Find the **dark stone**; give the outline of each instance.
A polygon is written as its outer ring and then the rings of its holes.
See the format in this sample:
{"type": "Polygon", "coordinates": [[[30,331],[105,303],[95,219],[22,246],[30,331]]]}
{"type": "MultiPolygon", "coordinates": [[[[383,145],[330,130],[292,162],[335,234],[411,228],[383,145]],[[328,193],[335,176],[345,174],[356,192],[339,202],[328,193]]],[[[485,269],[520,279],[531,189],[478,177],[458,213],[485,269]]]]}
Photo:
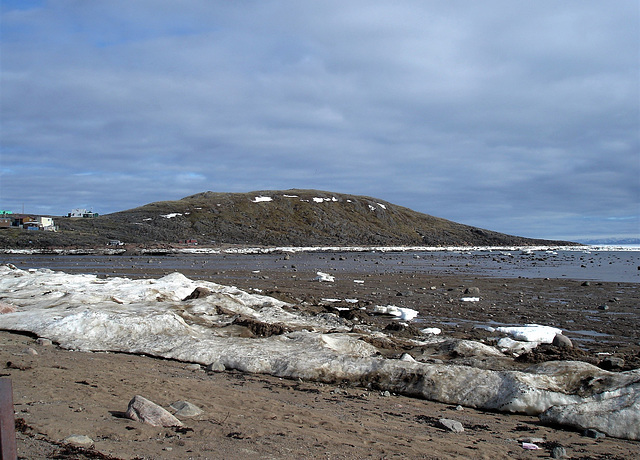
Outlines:
{"type": "Polygon", "coordinates": [[[603,438],[607,436],[606,435],[594,429],[587,429],[583,432],[583,436],[588,437],[595,439],[603,438]]]}
{"type": "Polygon", "coordinates": [[[573,344],[569,338],[561,334],[556,334],[556,335],[553,340],[552,345],[553,345],[560,348],[573,348],[573,344]]]}
{"type": "Polygon", "coordinates": [[[613,357],[609,356],[611,357],[607,357],[600,362],[599,365],[602,369],[613,371],[618,370],[623,370],[625,363],[624,359],[617,357],[613,357]]]}

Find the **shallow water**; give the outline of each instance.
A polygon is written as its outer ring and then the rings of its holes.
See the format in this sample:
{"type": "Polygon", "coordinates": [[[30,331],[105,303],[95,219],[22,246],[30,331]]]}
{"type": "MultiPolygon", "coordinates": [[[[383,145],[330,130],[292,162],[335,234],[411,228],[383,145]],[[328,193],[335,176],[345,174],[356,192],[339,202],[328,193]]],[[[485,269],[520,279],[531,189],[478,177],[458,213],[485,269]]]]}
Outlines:
{"type": "Polygon", "coordinates": [[[573,250],[552,252],[544,251],[523,252],[519,251],[477,251],[464,252],[450,251],[364,252],[301,252],[290,254],[214,254],[120,255],[105,256],[87,255],[0,254],[0,263],[12,263],[21,268],[37,268],[108,275],[115,271],[122,276],[138,277],[146,271],[182,272],[191,271],[216,272],[223,275],[226,270],[270,271],[296,268],[300,270],[324,271],[329,270],[368,274],[408,272],[442,274],[468,275],[507,278],[550,278],[595,281],[640,283],[640,251],[596,251],[586,252],[573,250]]]}

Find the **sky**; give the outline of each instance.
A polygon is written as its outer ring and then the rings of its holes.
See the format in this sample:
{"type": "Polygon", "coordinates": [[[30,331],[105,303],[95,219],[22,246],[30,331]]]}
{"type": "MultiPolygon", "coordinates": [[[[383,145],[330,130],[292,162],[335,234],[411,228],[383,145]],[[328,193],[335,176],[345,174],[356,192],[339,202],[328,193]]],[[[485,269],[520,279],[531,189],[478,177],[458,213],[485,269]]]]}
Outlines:
{"type": "Polygon", "coordinates": [[[305,188],[375,197],[428,214],[495,231],[536,238],[584,239],[640,237],[640,3],[636,0],[497,1],[363,0],[296,1],[292,0],[135,0],[0,0],[0,209],[63,216],[74,208],[88,208],[103,215],[156,201],[173,200],[204,191],[235,192],[305,188]]]}

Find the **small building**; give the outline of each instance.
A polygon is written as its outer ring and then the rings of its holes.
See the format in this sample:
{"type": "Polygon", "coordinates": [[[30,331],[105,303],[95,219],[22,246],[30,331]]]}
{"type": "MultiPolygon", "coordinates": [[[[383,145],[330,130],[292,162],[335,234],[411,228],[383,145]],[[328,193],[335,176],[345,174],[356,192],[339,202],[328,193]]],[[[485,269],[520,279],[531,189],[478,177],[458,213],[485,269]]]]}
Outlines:
{"type": "Polygon", "coordinates": [[[95,213],[86,209],[79,208],[75,208],[77,209],[73,209],[69,214],[68,212],[68,217],[81,218],[92,218],[97,217],[100,215],[97,213],[95,213]]]}
{"type": "Polygon", "coordinates": [[[57,231],[57,228],[54,221],[52,217],[39,216],[36,221],[39,228],[45,231],[57,231]]]}

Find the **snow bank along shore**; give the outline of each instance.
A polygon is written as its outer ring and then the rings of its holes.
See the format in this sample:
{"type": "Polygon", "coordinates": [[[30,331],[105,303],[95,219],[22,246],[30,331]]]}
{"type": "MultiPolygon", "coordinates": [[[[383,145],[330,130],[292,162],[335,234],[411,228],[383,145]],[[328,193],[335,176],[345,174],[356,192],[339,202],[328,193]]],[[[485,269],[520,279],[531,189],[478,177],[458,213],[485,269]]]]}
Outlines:
{"type": "MultiPolygon", "coordinates": [[[[0,267],[0,313],[0,329],[29,332],[56,342],[63,348],[82,351],[108,351],[138,353],[229,369],[331,383],[343,381],[420,398],[483,409],[539,414],[543,421],[584,429],[592,428],[618,438],[640,440],[640,370],[612,373],[582,362],[546,362],[522,371],[495,371],[462,365],[421,363],[407,357],[400,359],[381,358],[370,338],[385,340],[383,335],[329,313],[314,315],[301,314],[291,305],[270,297],[251,294],[235,288],[204,281],[193,281],[177,272],[157,279],[99,278],[93,275],[71,275],[44,269],[25,271],[9,265],[0,267]],[[247,328],[253,332],[253,338],[239,332],[247,328]]],[[[528,326],[520,329],[505,330],[517,343],[519,339],[546,341],[558,331],[546,327],[528,326]]],[[[498,348],[465,340],[465,345],[487,356],[504,356],[498,348]]],[[[447,339],[425,333],[424,343],[447,339]]]]}
{"type": "MultiPolygon", "coordinates": [[[[211,247],[205,246],[197,247],[155,248],[136,248],[135,251],[140,254],[150,253],[155,254],[165,253],[170,254],[260,254],[283,253],[311,253],[334,252],[379,252],[383,253],[392,252],[449,252],[470,253],[480,251],[498,252],[515,251],[525,254],[541,251],[549,252],[566,251],[578,252],[591,251],[639,251],[640,247],[608,245],[578,245],[576,246],[285,246],[263,247],[211,247]]],[[[78,249],[60,248],[5,248],[0,250],[2,254],[45,254],[68,255],[80,254],[85,255],[116,255],[126,253],[128,249],[122,248],[82,248],[78,249]]]]}

